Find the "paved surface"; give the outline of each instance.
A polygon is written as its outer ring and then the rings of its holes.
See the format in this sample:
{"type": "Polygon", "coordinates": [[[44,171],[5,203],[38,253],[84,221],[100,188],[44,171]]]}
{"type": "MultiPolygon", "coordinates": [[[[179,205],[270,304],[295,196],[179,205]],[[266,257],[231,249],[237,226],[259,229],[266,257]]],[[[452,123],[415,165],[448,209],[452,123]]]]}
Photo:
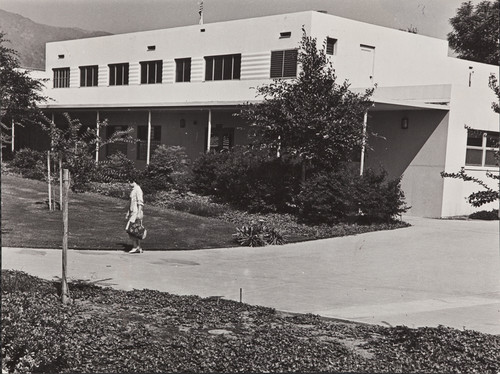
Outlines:
{"type": "MultiPolygon", "coordinates": [[[[241,288],[243,302],[272,307],[278,310],[319,314],[324,316],[393,326],[403,324],[411,327],[444,325],[475,330],[492,334],[500,334],[500,258],[498,222],[434,220],[406,217],[413,227],[398,230],[363,234],[355,236],[268,247],[147,252],[141,255],[133,255],[117,251],[85,251],[71,250],[68,254],[68,275],[70,279],[83,279],[124,290],[148,288],[183,295],[220,296],[239,301],[241,288]]],[[[22,270],[42,278],[53,279],[61,275],[61,250],[2,248],[2,268],[22,270]]]]}

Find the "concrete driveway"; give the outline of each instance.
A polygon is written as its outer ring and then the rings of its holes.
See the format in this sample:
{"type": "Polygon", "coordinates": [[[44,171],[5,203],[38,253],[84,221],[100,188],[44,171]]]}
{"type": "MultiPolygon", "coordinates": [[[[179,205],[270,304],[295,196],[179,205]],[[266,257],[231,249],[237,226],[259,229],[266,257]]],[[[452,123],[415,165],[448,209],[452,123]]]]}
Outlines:
{"type": "MultiPolygon", "coordinates": [[[[68,275],[70,279],[82,279],[125,290],[148,288],[182,295],[221,296],[227,299],[241,300],[246,303],[272,307],[284,311],[319,314],[323,316],[394,326],[403,324],[412,327],[443,325],[480,331],[492,334],[500,334],[500,260],[499,222],[440,220],[405,217],[413,226],[408,228],[278,246],[251,248],[212,249],[192,251],[160,251],[134,255],[116,251],[85,251],[71,250],[68,254],[68,275]]],[[[18,269],[49,280],[61,276],[61,250],[2,248],[2,269],[18,269]]]]}

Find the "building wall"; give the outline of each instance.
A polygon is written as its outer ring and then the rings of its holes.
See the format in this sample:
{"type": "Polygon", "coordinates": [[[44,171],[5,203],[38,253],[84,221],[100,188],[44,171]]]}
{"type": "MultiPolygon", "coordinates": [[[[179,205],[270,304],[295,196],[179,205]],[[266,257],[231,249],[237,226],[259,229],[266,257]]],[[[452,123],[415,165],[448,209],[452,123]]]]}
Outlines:
{"type": "Polygon", "coordinates": [[[368,118],[369,131],[377,134],[377,136],[371,136],[368,141],[371,148],[366,155],[366,166],[376,169],[381,166],[388,171],[388,178],[392,179],[402,176],[402,188],[405,194],[407,205],[411,206],[408,214],[417,216],[440,217],[443,194],[443,181],[439,173],[444,170],[446,149],[446,135],[448,127],[448,111],[432,110],[416,110],[414,111],[390,111],[372,112],[368,118]],[[409,121],[408,129],[401,129],[401,121],[402,117],[407,117],[409,121]]]}
{"type": "MultiPolygon", "coordinates": [[[[492,110],[491,103],[498,100],[490,89],[484,89],[480,86],[453,86],[451,99],[450,124],[447,136],[446,159],[445,171],[450,173],[459,172],[463,167],[467,174],[480,178],[496,191],[499,187],[498,181],[485,177],[488,171],[498,174],[498,168],[484,167],[474,167],[465,165],[467,134],[466,126],[474,129],[499,132],[500,116],[492,110]]],[[[468,214],[478,210],[498,208],[498,201],[475,209],[467,203],[466,198],[471,193],[483,189],[475,183],[447,178],[444,181],[444,189],[445,199],[443,203],[443,216],[452,216],[468,214]]],[[[488,83],[482,81],[483,85],[488,83]]]]}

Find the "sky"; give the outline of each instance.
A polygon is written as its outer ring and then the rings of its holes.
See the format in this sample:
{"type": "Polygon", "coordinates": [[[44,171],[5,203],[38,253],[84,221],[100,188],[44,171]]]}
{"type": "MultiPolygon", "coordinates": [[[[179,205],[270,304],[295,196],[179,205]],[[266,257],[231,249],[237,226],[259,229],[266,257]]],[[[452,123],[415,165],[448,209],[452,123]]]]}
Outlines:
{"type": "MultiPolygon", "coordinates": [[[[456,10],[464,0],[203,0],[205,23],[308,10],[323,10],[334,15],[374,24],[399,29],[416,28],[419,34],[444,39],[451,30],[448,19],[456,14],[456,10]]],[[[1,9],[19,14],[36,22],[53,26],[74,27],[92,31],[105,31],[113,33],[123,33],[197,24],[199,20],[198,12],[200,0],[0,0],[1,9]]],[[[481,0],[473,0],[474,4],[481,0]]]]}

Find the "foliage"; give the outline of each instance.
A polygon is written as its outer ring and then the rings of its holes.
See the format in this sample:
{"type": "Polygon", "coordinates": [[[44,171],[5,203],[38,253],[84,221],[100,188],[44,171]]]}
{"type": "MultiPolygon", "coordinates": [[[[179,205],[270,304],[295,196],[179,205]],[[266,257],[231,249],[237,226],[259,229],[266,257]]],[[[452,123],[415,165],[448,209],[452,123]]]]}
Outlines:
{"type": "Polygon", "coordinates": [[[258,221],[260,222],[256,224],[252,222],[251,224],[242,226],[237,228],[237,233],[233,235],[236,242],[240,245],[253,247],[269,245],[281,245],[287,243],[280,231],[272,227],[265,225],[263,221],[258,221]]]}
{"type": "Polygon", "coordinates": [[[404,195],[401,189],[399,179],[387,181],[387,175],[385,171],[377,173],[369,169],[361,176],[351,168],[345,167],[340,170],[314,174],[303,188],[297,199],[300,209],[300,217],[307,222],[332,224],[341,222],[356,221],[362,223],[389,222],[396,216],[408,210],[404,202],[404,195]]]}
{"type": "Polygon", "coordinates": [[[186,153],[184,148],[180,146],[172,146],[160,145],[154,152],[151,158],[150,162],[141,178],[141,186],[146,193],[152,193],[156,191],[169,190],[174,189],[182,191],[187,191],[190,178],[190,160],[186,153]]]}
{"type": "Polygon", "coordinates": [[[500,219],[499,214],[499,210],[497,209],[492,209],[491,211],[487,211],[483,210],[481,211],[475,212],[469,215],[469,219],[486,220],[498,220],[500,219]]]}
{"type": "Polygon", "coordinates": [[[18,272],[2,270],[2,370],[8,372],[101,372],[217,372],[224,373],[247,372],[462,372],[495,373],[499,371],[500,337],[467,330],[463,331],[445,327],[412,329],[401,326],[391,328],[371,325],[341,322],[309,314],[291,315],[268,308],[222,299],[179,296],[152,290],[123,291],[100,287],[82,282],[70,282],[70,289],[73,303],[63,306],[57,300],[56,283],[43,280],[18,272]],[[212,335],[213,331],[224,331],[222,335],[212,335]]]}
{"type": "Polygon", "coordinates": [[[189,192],[185,193],[181,193],[177,191],[158,191],[149,197],[148,204],[164,208],[173,209],[199,216],[206,217],[218,217],[230,209],[227,205],[212,202],[210,198],[206,196],[202,196],[189,192]]]}
{"type": "MultiPolygon", "coordinates": [[[[51,140],[51,144],[52,152],[58,154],[62,161],[62,167],[68,169],[70,173],[71,185],[71,189],[75,192],[83,192],[89,189],[89,183],[93,180],[99,179],[96,174],[97,170],[94,158],[94,153],[97,147],[102,147],[108,144],[118,142],[132,142],[133,140],[129,134],[133,129],[115,132],[108,139],[102,139],[97,133],[97,128],[84,127],[79,119],[72,119],[68,113],[63,113],[64,121],[58,126],[51,120],[44,116],[40,124],[44,130],[48,133],[51,140]]],[[[98,124],[100,128],[104,128],[108,125],[106,120],[98,124]]]]}
{"type": "Polygon", "coordinates": [[[353,151],[360,148],[364,140],[363,129],[363,115],[372,104],[370,98],[374,89],[368,89],[363,95],[352,92],[347,81],[342,84],[336,83],[336,74],[323,48],[318,50],[316,38],[308,37],[304,31],[297,58],[301,68],[297,78],[274,80],[271,84],[257,87],[257,95],[263,97],[263,102],[256,104],[249,104],[242,108],[240,115],[249,122],[253,124],[254,136],[253,140],[254,144],[264,145],[272,150],[297,159],[314,167],[336,168],[342,161],[350,160],[353,151]]]}
{"type": "Polygon", "coordinates": [[[193,169],[193,190],[200,193],[211,195],[234,206],[251,211],[286,211],[291,209],[293,202],[292,198],[299,187],[299,167],[286,157],[278,158],[271,154],[269,150],[248,146],[235,147],[229,152],[204,154],[194,162],[193,169]]]}
{"type": "Polygon", "coordinates": [[[43,152],[30,149],[24,148],[15,153],[14,157],[9,166],[14,170],[12,171],[19,173],[25,177],[28,178],[40,180],[44,180],[47,176],[47,154],[43,152]]]}
{"type": "Polygon", "coordinates": [[[500,64],[498,35],[499,33],[500,11],[500,0],[484,0],[475,5],[471,1],[463,2],[456,15],[450,19],[450,23],[453,29],[448,35],[449,46],[457,53],[460,58],[496,65],[500,64]]]}
{"type": "Polygon", "coordinates": [[[7,41],[5,33],[0,31],[0,144],[9,143],[12,141],[10,134],[11,126],[13,121],[17,125],[22,125],[26,120],[30,119],[37,118],[39,112],[37,104],[47,99],[40,93],[42,89],[43,85],[42,81],[31,78],[29,72],[20,68],[17,52],[13,49],[6,46],[7,41]]]}
{"type": "Polygon", "coordinates": [[[107,159],[99,162],[97,170],[98,172],[96,177],[96,181],[105,182],[127,182],[131,179],[135,179],[139,173],[135,167],[135,163],[124,154],[121,152],[117,152],[107,157],[107,159]]]}

